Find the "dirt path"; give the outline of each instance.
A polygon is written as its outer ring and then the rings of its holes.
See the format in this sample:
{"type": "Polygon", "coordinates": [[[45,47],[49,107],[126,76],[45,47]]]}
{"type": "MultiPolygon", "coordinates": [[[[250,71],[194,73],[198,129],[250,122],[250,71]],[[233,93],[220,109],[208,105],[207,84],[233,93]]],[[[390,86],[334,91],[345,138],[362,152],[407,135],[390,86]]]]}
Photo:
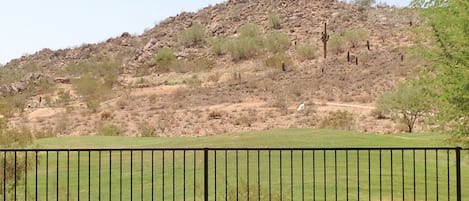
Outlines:
{"type": "Polygon", "coordinates": [[[364,105],[354,104],[352,104],[336,103],[332,102],[327,102],[326,105],[329,106],[344,107],[351,108],[362,109],[369,110],[373,110],[377,108],[373,106],[364,105]]]}

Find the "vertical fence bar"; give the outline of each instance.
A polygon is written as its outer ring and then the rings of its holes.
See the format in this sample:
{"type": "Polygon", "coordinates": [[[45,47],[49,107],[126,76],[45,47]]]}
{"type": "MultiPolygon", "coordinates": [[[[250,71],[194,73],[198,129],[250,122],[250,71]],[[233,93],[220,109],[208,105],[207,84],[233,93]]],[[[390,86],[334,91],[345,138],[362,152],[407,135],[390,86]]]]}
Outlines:
{"type": "Polygon", "coordinates": [[[151,193],[151,200],[153,201],[154,199],[154,150],[151,150],[151,190],[152,188],[151,193]]]}
{"type": "Polygon", "coordinates": [[[88,201],[91,201],[91,152],[89,149],[88,154],[88,201]]]}
{"type": "Polygon", "coordinates": [[[415,149],[413,149],[413,200],[416,201],[416,166],[415,153],[415,149]]]}
{"type": "Polygon", "coordinates": [[[196,162],[196,150],[194,150],[193,161],[194,159],[193,164],[194,162],[193,167],[194,165],[193,173],[194,177],[193,178],[193,188],[194,190],[193,189],[194,198],[193,196],[194,201],[196,200],[196,165],[197,167],[196,162]]]}
{"type": "Polygon", "coordinates": [[[449,150],[446,150],[446,159],[447,165],[446,163],[447,173],[447,195],[448,199],[446,200],[450,201],[451,200],[450,197],[451,199],[450,193],[451,195],[450,190],[450,164],[449,160],[450,156],[449,151],[451,150],[447,149],[449,150]]]}
{"type": "MultiPolygon", "coordinates": [[[[162,150],[162,174],[161,178],[162,182],[162,201],[166,200],[165,199],[165,152],[166,151],[162,150]]],[[[194,182],[194,201],[195,199],[195,180],[194,182]]],[[[194,152],[194,165],[195,163],[195,150],[194,152]]],[[[194,181],[195,179],[195,169],[194,167],[194,181]]]]}
{"type": "Polygon", "coordinates": [[[113,151],[109,150],[109,190],[108,188],[109,192],[109,201],[112,201],[112,152],[113,151]]]}
{"type": "Polygon", "coordinates": [[[380,148],[379,153],[379,189],[380,197],[380,201],[382,201],[382,151],[380,148]]]}
{"type": "Polygon", "coordinates": [[[141,150],[140,155],[140,172],[141,170],[140,179],[141,183],[140,181],[141,199],[141,201],[145,200],[144,199],[144,193],[143,178],[144,169],[143,162],[144,160],[143,156],[144,158],[143,150],[141,150]]]}
{"type": "Polygon", "coordinates": [[[290,182],[291,186],[290,184],[291,196],[290,194],[291,200],[295,200],[293,199],[294,197],[294,191],[293,180],[294,182],[293,175],[293,150],[290,150],[290,182]]]}
{"type": "Polygon", "coordinates": [[[98,200],[101,201],[101,151],[98,151],[98,200]]]}
{"type": "MultiPolygon", "coordinates": [[[[77,156],[77,193],[78,201],[80,200],[80,157],[81,159],[80,155],[80,151],[78,151],[77,156]]],[[[37,172],[36,173],[37,175],[37,172]]]]}
{"type": "Polygon", "coordinates": [[[49,161],[48,163],[49,157],[49,153],[50,152],[46,151],[46,201],[48,201],[49,195],[48,185],[49,177],[48,173],[49,173],[48,167],[49,161]]]}
{"type": "Polygon", "coordinates": [[[346,175],[346,200],[348,201],[349,199],[349,177],[348,170],[349,172],[348,167],[349,164],[348,159],[348,150],[345,151],[346,156],[345,159],[346,175]]]}
{"type": "Polygon", "coordinates": [[[238,175],[239,177],[238,172],[239,174],[238,165],[238,151],[237,149],[235,153],[236,159],[235,158],[236,164],[236,200],[238,201],[239,199],[239,179],[238,175]]]}
{"type": "Polygon", "coordinates": [[[438,194],[439,196],[438,189],[438,150],[435,150],[435,164],[436,168],[435,166],[436,170],[435,168],[436,176],[436,201],[438,201],[439,197],[438,194]]]}
{"type": "Polygon", "coordinates": [[[17,199],[17,151],[14,151],[14,200],[16,201],[17,199]]]}
{"type": "Polygon", "coordinates": [[[338,187],[337,172],[337,150],[334,150],[334,171],[335,187],[334,186],[335,194],[335,201],[338,201],[338,187]]]}
{"type": "Polygon", "coordinates": [[[360,199],[360,164],[359,166],[360,162],[360,158],[359,154],[360,154],[359,150],[357,150],[357,200],[359,201],[360,199]]]}
{"type": "MultiPolygon", "coordinates": [[[[183,201],[187,200],[186,199],[186,150],[183,150],[183,201]]],[[[152,180],[152,186],[153,184],[153,178],[152,180]]]]}
{"type": "Polygon", "coordinates": [[[306,200],[305,199],[305,195],[304,188],[305,184],[304,179],[304,150],[301,150],[301,173],[302,177],[301,179],[302,187],[301,185],[302,191],[302,201],[306,200]]]}
{"type": "Polygon", "coordinates": [[[38,199],[38,151],[36,151],[35,154],[35,201],[39,200],[38,199]]]}
{"type": "Polygon", "coordinates": [[[246,188],[247,192],[247,201],[249,201],[250,197],[250,190],[249,183],[250,185],[249,178],[250,180],[249,175],[249,150],[246,150],[246,172],[247,184],[246,186],[247,190],[246,188]]]}
{"type": "Polygon", "coordinates": [[[327,181],[326,177],[327,173],[326,175],[327,172],[326,167],[327,169],[326,162],[326,150],[323,150],[323,165],[324,179],[323,177],[324,181],[324,200],[327,200],[327,181]]]}
{"type": "MultiPolygon", "coordinates": [[[[6,163],[7,153],[5,150],[3,153],[3,201],[6,201],[7,196],[5,195],[7,194],[6,191],[6,163]]],[[[36,153],[36,178],[37,176],[37,151],[36,153]]],[[[36,198],[37,196],[37,184],[36,186],[36,198]]],[[[36,179],[36,185],[37,183],[37,177],[36,179]]]]}
{"type": "Polygon", "coordinates": [[[457,201],[461,201],[462,200],[461,185],[461,157],[460,153],[461,151],[461,147],[457,147],[455,151],[456,159],[456,191],[457,201]]]}
{"type": "Polygon", "coordinates": [[[204,201],[208,201],[208,148],[204,148],[204,201]]]}
{"type": "Polygon", "coordinates": [[[27,193],[28,195],[27,191],[28,187],[27,189],[28,183],[27,184],[28,178],[27,180],[28,172],[28,151],[25,151],[25,162],[24,160],[25,164],[24,162],[25,168],[25,175],[24,194],[25,192],[24,196],[25,200],[29,200],[27,198],[27,193]]]}
{"type": "Polygon", "coordinates": [[[272,195],[271,197],[272,193],[271,190],[272,186],[271,183],[272,179],[271,166],[271,150],[269,150],[268,153],[268,162],[269,168],[268,166],[269,178],[269,201],[273,200],[272,199],[272,195]]]}
{"type": "Polygon", "coordinates": [[[228,199],[228,161],[227,163],[228,159],[228,154],[227,152],[229,151],[225,150],[224,153],[225,151],[225,161],[224,159],[225,165],[225,201],[229,200],[228,199]]]}
{"type": "Polygon", "coordinates": [[[402,178],[401,177],[402,181],[402,200],[404,201],[405,199],[405,175],[404,170],[405,164],[404,149],[401,149],[401,170],[402,176],[401,174],[402,178]]]}
{"type": "Polygon", "coordinates": [[[372,191],[371,186],[371,150],[368,150],[368,158],[367,156],[368,160],[368,200],[371,201],[371,189],[372,191]]]}
{"type": "Polygon", "coordinates": [[[425,201],[429,200],[426,198],[428,198],[427,195],[428,195],[427,192],[428,185],[427,176],[427,151],[428,150],[424,149],[424,174],[425,192],[424,190],[425,194],[425,201]]]}
{"type": "Polygon", "coordinates": [[[257,174],[258,178],[257,176],[258,186],[258,201],[262,200],[261,199],[261,194],[260,187],[261,189],[260,173],[260,150],[257,150],[257,172],[258,176],[257,174]]]}
{"type": "Polygon", "coordinates": [[[130,200],[133,200],[133,150],[131,150],[130,153],[130,200]]]}
{"type": "Polygon", "coordinates": [[[70,188],[69,190],[70,184],[70,150],[67,150],[67,201],[71,200],[70,199],[70,188]]]}
{"type": "Polygon", "coordinates": [[[215,201],[217,200],[217,176],[216,178],[217,174],[217,150],[214,150],[214,197],[215,201]]]}
{"type": "Polygon", "coordinates": [[[119,153],[119,165],[120,163],[119,168],[120,168],[119,177],[119,195],[120,201],[124,200],[123,199],[122,194],[122,173],[123,175],[122,170],[122,150],[120,150],[119,153]]]}
{"type": "Polygon", "coordinates": [[[58,201],[59,199],[59,151],[56,151],[56,200],[58,201]]]}
{"type": "Polygon", "coordinates": [[[391,148],[390,153],[390,171],[391,187],[391,201],[395,200],[394,199],[394,184],[393,180],[394,182],[393,175],[393,151],[391,148]]]}
{"type": "Polygon", "coordinates": [[[312,169],[313,179],[312,183],[313,187],[313,201],[317,200],[316,199],[316,167],[315,160],[316,162],[315,157],[315,150],[313,150],[312,157],[312,169]]]}
{"type": "Polygon", "coordinates": [[[280,150],[279,153],[279,164],[280,180],[280,201],[284,200],[283,199],[283,190],[282,185],[283,187],[282,183],[283,185],[282,179],[283,181],[282,176],[282,171],[283,173],[282,168],[282,150],[280,150]]]}
{"type": "Polygon", "coordinates": [[[175,150],[172,150],[172,197],[173,201],[175,201],[175,195],[176,197],[175,190],[175,150]]]}

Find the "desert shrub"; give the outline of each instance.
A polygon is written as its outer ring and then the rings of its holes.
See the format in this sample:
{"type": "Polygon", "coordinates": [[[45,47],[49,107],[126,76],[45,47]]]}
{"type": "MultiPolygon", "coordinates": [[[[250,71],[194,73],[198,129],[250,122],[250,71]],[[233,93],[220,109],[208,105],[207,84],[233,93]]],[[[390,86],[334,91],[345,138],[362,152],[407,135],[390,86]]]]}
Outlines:
{"type": "Polygon", "coordinates": [[[227,44],[227,50],[231,56],[234,61],[238,61],[243,60],[250,59],[256,56],[261,53],[263,48],[262,45],[262,38],[258,37],[250,37],[238,38],[230,40],[227,44]]]}
{"type": "Polygon", "coordinates": [[[176,60],[173,62],[168,67],[168,71],[173,72],[183,73],[192,72],[199,72],[208,71],[212,69],[216,62],[208,58],[201,58],[199,57],[188,61],[182,60],[176,60]]]}
{"type": "Polygon", "coordinates": [[[120,73],[121,62],[107,58],[102,59],[97,61],[88,62],[84,62],[67,66],[65,71],[72,76],[80,77],[81,76],[89,76],[101,79],[103,80],[105,84],[111,88],[117,83],[117,79],[120,73]]]}
{"type": "Polygon", "coordinates": [[[125,135],[125,130],[116,125],[110,124],[102,124],[104,125],[100,125],[97,130],[97,135],[104,136],[121,136],[125,135]]]}
{"type": "Polygon", "coordinates": [[[12,115],[14,110],[13,106],[6,101],[6,99],[2,97],[0,97],[0,115],[2,115],[8,117],[12,115]]]}
{"type": "Polygon", "coordinates": [[[341,53],[345,51],[345,44],[344,39],[340,36],[336,34],[332,34],[334,35],[331,35],[329,40],[328,43],[328,50],[332,53],[336,54],[341,53]]]}
{"type": "Polygon", "coordinates": [[[360,42],[366,41],[368,39],[369,35],[369,31],[366,30],[361,28],[354,28],[356,29],[352,29],[345,32],[344,35],[345,40],[350,46],[350,47],[354,48],[358,46],[360,42]]]}
{"type": "Polygon", "coordinates": [[[214,110],[216,111],[211,111],[208,115],[208,120],[221,119],[223,115],[223,112],[222,111],[214,110]]]}
{"type": "Polygon", "coordinates": [[[241,19],[241,12],[240,8],[236,7],[235,8],[231,10],[231,18],[235,21],[240,21],[241,19]]]}
{"type": "Polygon", "coordinates": [[[201,85],[202,84],[202,80],[196,75],[192,75],[191,77],[183,80],[183,84],[186,84],[190,86],[191,87],[197,87],[201,85]]]}
{"type": "Polygon", "coordinates": [[[215,83],[219,81],[221,77],[221,74],[217,72],[217,73],[212,74],[207,77],[207,80],[210,82],[215,82],[215,83]]]}
{"type": "Polygon", "coordinates": [[[168,112],[164,112],[160,114],[155,125],[155,130],[161,133],[163,133],[169,130],[175,121],[174,112],[170,111],[168,112]]]}
{"type": "Polygon", "coordinates": [[[254,57],[263,52],[264,45],[264,40],[261,34],[261,29],[258,25],[252,24],[247,24],[240,27],[239,32],[240,33],[239,37],[231,39],[226,42],[226,50],[232,57],[233,61],[237,61],[249,59],[254,57]]]}
{"type": "Polygon", "coordinates": [[[281,29],[282,27],[282,21],[280,17],[277,13],[270,13],[268,17],[269,26],[274,29],[281,29]]]}
{"type": "Polygon", "coordinates": [[[161,48],[163,49],[159,49],[157,53],[155,54],[154,59],[158,69],[156,70],[165,72],[169,71],[169,65],[176,61],[176,57],[173,50],[169,48],[161,48]]]}
{"type": "Polygon", "coordinates": [[[210,47],[210,51],[213,55],[218,56],[224,55],[225,53],[225,49],[226,49],[225,45],[226,43],[226,39],[222,38],[213,38],[209,41],[210,47]]]}
{"type": "Polygon", "coordinates": [[[239,125],[247,127],[251,127],[257,120],[257,111],[253,109],[250,109],[248,112],[242,115],[235,120],[235,125],[239,125]]]}
{"type": "Polygon", "coordinates": [[[283,63],[284,64],[288,67],[288,66],[292,65],[292,62],[289,56],[290,55],[288,55],[284,53],[278,53],[268,57],[265,61],[265,65],[269,67],[276,68],[281,68],[283,63]]]}
{"type": "Polygon", "coordinates": [[[148,122],[139,122],[137,126],[139,134],[139,136],[144,137],[153,137],[157,135],[155,128],[148,122]]]}
{"type": "Polygon", "coordinates": [[[40,71],[40,68],[34,63],[30,63],[22,66],[6,67],[1,67],[0,70],[1,79],[0,80],[0,85],[6,84],[10,84],[22,79],[29,73],[32,72],[36,72],[40,71]]]}
{"type": "Polygon", "coordinates": [[[244,25],[239,28],[240,38],[255,38],[260,36],[261,34],[261,29],[258,25],[250,23],[244,25]]]}
{"type": "Polygon", "coordinates": [[[96,112],[99,106],[100,102],[111,94],[113,88],[118,82],[117,80],[120,73],[121,62],[107,58],[102,59],[97,61],[80,63],[67,66],[66,70],[70,75],[75,76],[79,76],[79,79],[72,80],[72,84],[74,88],[81,97],[86,104],[88,108],[95,112],[96,112]]]}
{"type": "Polygon", "coordinates": [[[353,114],[350,113],[346,111],[342,111],[338,110],[340,111],[331,112],[320,122],[319,127],[322,128],[336,129],[345,130],[351,130],[354,122],[353,114]]]}
{"type": "Polygon", "coordinates": [[[298,56],[300,60],[308,60],[316,58],[317,48],[316,44],[312,41],[310,41],[299,45],[298,46],[296,50],[298,56]]]}
{"type": "Polygon", "coordinates": [[[72,84],[74,88],[79,95],[81,95],[82,99],[86,104],[88,108],[92,110],[94,112],[96,112],[98,108],[101,101],[109,95],[111,94],[111,89],[109,88],[110,86],[104,84],[103,81],[97,78],[93,77],[89,75],[84,75],[86,76],[83,76],[78,79],[72,81],[72,84]]]}
{"type": "Polygon", "coordinates": [[[270,105],[273,107],[283,110],[287,110],[288,106],[287,99],[285,95],[286,94],[278,93],[277,91],[277,94],[275,94],[270,105]]]}
{"type": "MultiPolygon", "coordinates": [[[[15,179],[18,182],[23,182],[24,174],[15,174],[15,172],[25,172],[26,167],[32,168],[34,166],[30,164],[32,164],[34,160],[31,158],[26,158],[25,154],[16,153],[16,165],[15,162],[15,152],[6,152],[4,156],[6,160],[0,160],[0,169],[4,171],[7,174],[0,174],[0,186],[3,186],[0,189],[0,195],[4,195],[4,193],[11,192],[15,189],[13,184],[15,179]],[[8,192],[4,192],[4,187],[5,189],[8,192]]],[[[28,130],[24,129],[14,130],[10,129],[6,129],[6,124],[0,122],[0,148],[16,148],[14,149],[26,148],[33,144],[33,134],[28,130]]]]}
{"type": "Polygon", "coordinates": [[[21,129],[15,130],[11,129],[7,129],[5,125],[0,127],[0,133],[0,148],[23,148],[32,145],[34,139],[33,136],[32,132],[26,129],[21,129]]]}
{"type": "Polygon", "coordinates": [[[62,106],[68,105],[71,100],[71,94],[69,90],[65,90],[63,89],[59,91],[57,95],[58,95],[57,103],[62,106]]]}
{"type": "Polygon", "coordinates": [[[203,26],[199,24],[194,24],[193,26],[188,29],[185,30],[180,34],[178,39],[181,44],[187,47],[191,47],[201,45],[205,43],[206,34],[203,26]]]}
{"type": "Polygon", "coordinates": [[[26,103],[28,99],[28,95],[26,94],[15,94],[17,95],[2,97],[0,95],[0,114],[9,117],[18,112],[21,113],[23,112],[26,106],[26,103]]]}
{"type": "Polygon", "coordinates": [[[276,32],[272,32],[266,35],[264,42],[264,45],[267,50],[273,53],[276,53],[283,52],[289,48],[290,46],[290,41],[289,37],[285,34],[280,32],[274,31],[276,32]]]}

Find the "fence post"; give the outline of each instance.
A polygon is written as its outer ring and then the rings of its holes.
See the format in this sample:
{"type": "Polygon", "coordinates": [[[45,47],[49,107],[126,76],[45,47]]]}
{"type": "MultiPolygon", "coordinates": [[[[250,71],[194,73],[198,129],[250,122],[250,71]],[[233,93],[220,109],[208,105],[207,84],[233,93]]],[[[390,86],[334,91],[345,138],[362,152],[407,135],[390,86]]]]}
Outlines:
{"type": "Polygon", "coordinates": [[[204,148],[204,201],[208,201],[208,148],[204,148]]]}
{"type": "Polygon", "coordinates": [[[461,147],[457,147],[456,150],[456,187],[457,197],[457,201],[461,201],[462,200],[461,189],[461,154],[460,156],[461,147]]]}

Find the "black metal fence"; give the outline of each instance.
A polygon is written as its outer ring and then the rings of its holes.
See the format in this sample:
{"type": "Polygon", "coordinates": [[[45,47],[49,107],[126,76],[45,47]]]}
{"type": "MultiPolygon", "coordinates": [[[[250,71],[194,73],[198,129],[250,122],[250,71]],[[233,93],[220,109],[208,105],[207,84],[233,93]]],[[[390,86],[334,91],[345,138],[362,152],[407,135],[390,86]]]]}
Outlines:
{"type": "Polygon", "coordinates": [[[0,201],[19,200],[163,200],[181,201],[214,200],[272,201],[311,200],[386,200],[469,200],[469,164],[467,156],[469,151],[459,148],[440,148],[218,148],[140,149],[0,149],[0,201]]]}

